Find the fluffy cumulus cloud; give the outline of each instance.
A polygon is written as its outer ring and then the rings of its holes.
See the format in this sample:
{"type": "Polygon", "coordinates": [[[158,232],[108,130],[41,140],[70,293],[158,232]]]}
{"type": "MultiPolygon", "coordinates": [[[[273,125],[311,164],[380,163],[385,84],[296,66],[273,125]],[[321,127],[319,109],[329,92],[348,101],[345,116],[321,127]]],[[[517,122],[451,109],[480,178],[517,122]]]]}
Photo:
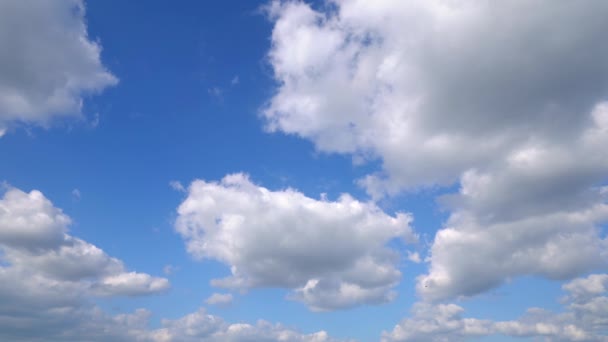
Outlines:
{"type": "Polygon", "coordinates": [[[521,338],[539,337],[546,341],[608,341],[606,333],[608,326],[608,297],[606,297],[608,289],[608,276],[604,274],[598,274],[583,278],[577,279],[562,286],[568,294],[564,299],[566,306],[564,312],[556,313],[537,308],[528,309],[525,315],[516,320],[508,321],[494,321],[463,317],[464,309],[456,304],[431,304],[422,302],[415,304],[412,310],[412,317],[405,319],[390,332],[384,332],[381,340],[385,342],[408,341],[463,341],[482,336],[499,335],[521,338]]]}
{"type": "Polygon", "coordinates": [[[56,117],[79,116],[84,94],[99,92],[105,88],[117,83],[117,79],[102,64],[100,58],[101,46],[88,37],[84,16],[84,4],[82,0],[36,1],[0,1],[0,136],[13,124],[36,124],[46,126],[56,117]]]}
{"type": "Polygon", "coordinates": [[[88,320],[105,319],[103,313],[89,305],[89,299],[93,297],[149,295],[165,291],[170,287],[167,279],[154,277],[144,273],[128,272],[120,260],[109,256],[96,246],[68,234],[70,218],[52,204],[41,192],[34,190],[28,193],[15,188],[9,188],[0,199],[0,330],[4,336],[14,336],[10,340],[30,334],[38,336],[53,336],[75,329],[88,320]]]}
{"type": "Polygon", "coordinates": [[[263,113],[270,129],[311,138],[322,151],[355,153],[365,157],[381,157],[388,179],[373,177],[364,181],[371,189],[377,191],[431,184],[450,184],[472,166],[489,167],[501,156],[534,138],[555,142],[577,134],[586,122],[588,111],[607,94],[608,86],[608,48],[597,44],[608,27],[604,19],[608,11],[608,4],[601,2],[580,3],[545,1],[502,1],[498,3],[482,1],[383,1],[333,0],[327,12],[317,12],[302,2],[274,2],[269,11],[275,21],[269,58],[280,87],[263,113]]]}
{"type": "Polygon", "coordinates": [[[291,298],[305,303],[314,310],[330,310],[368,303],[379,303],[391,300],[395,295],[392,289],[400,280],[401,274],[397,267],[400,260],[397,252],[386,245],[394,239],[412,243],[416,238],[410,227],[411,216],[402,212],[390,217],[372,203],[360,202],[345,194],[335,201],[310,198],[293,189],[272,191],[253,183],[243,173],[225,176],[220,182],[193,181],[188,190],[187,197],[179,207],[175,228],[186,241],[188,251],[196,257],[214,259],[229,265],[232,275],[228,278],[212,280],[213,284],[221,287],[243,289],[259,287],[279,287],[292,289],[291,298]]]}
{"type": "Polygon", "coordinates": [[[600,43],[608,27],[608,3],[600,1],[577,2],[536,0],[532,1],[383,1],[336,0],[316,9],[300,1],[274,1],[267,10],[274,23],[269,60],[279,86],[262,113],[268,130],[294,134],[312,141],[319,151],[350,154],[357,163],[379,159],[383,169],[358,181],[375,198],[421,188],[460,184],[460,192],[441,198],[440,203],[452,213],[445,226],[438,231],[427,259],[430,263],[429,274],[419,277],[418,290],[424,298],[433,300],[478,294],[518,275],[530,274],[565,280],[595,268],[605,267],[608,261],[607,244],[601,226],[608,218],[605,183],[608,172],[608,103],[608,48],[600,43]]]}

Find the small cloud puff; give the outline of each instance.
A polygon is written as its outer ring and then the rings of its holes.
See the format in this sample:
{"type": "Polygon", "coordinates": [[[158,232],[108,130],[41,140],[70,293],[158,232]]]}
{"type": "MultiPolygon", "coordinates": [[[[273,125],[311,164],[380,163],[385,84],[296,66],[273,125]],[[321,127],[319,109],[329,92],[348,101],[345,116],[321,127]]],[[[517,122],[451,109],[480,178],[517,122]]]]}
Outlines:
{"type": "Polygon", "coordinates": [[[227,305],[232,303],[233,302],[233,298],[232,294],[213,293],[210,297],[205,300],[205,303],[211,305],[227,305]]]}

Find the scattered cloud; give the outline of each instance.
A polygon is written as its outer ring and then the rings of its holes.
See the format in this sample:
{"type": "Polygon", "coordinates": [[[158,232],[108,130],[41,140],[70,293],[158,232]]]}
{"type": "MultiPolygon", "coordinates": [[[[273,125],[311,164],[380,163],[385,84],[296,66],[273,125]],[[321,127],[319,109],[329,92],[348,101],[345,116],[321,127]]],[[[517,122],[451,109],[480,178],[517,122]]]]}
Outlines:
{"type": "Polygon", "coordinates": [[[123,296],[135,296],[158,293],[164,292],[169,289],[169,281],[165,278],[161,278],[153,277],[147,274],[132,272],[125,272],[105,277],[99,284],[94,284],[92,290],[92,294],[103,296],[114,296],[118,295],[123,296]]]}
{"type": "Polygon", "coordinates": [[[252,183],[245,174],[226,175],[220,182],[195,181],[190,185],[188,196],[179,207],[175,227],[185,240],[188,252],[198,258],[211,258],[229,265],[232,275],[228,278],[212,280],[212,284],[219,287],[245,289],[260,287],[281,287],[294,290],[289,298],[305,302],[312,310],[331,310],[369,303],[381,303],[392,300],[395,295],[393,288],[400,280],[401,274],[397,267],[399,259],[398,252],[387,247],[387,243],[395,238],[413,243],[417,238],[410,227],[411,216],[402,212],[390,217],[372,203],[359,202],[346,193],[336,201],[316,200],[292,189],[272,191],[252,183]]]}
{"type": "Polygon", "coordinates": [[[278,324],[274,324],[260,320],[254,325],[243,323],[238,323],[228,324],[221,318],[207,313],[205,309],[202,308],[195,312],[176,320],[162,320],[162,324],[163,328],[147,333],[146,336],[149,340],[157,342],[172,341],[188,342],[193,341],[217,342],[228,341],[240,342],[251,341],[260,341],[277,342],[281,341],[306,342],[326,342],[339,341],[330,337],[327,332],[321,331],[310,334],[304,334],[278,324]]]}
{"type": "Polygon", "coordinates": [[[173,274],[180,268],[172,265],[165,265],[163,268],[163,273],[168,276],[169,275],[173,274]]]}
{"type": "Polygon", "coordinates": [[[97,128],[99,126],[100,120],[100,116],[98,112],[96,112],[93,116],[93,117],[90,121],[90,123],[89,123],[92,128],[97,128]]]}
{"type": "Polygon", "coordinates": [[[79,189],[75,188],[76,189],[73,189],[71,193],[73,198],[73,199],[78,200],[82,199],[81,198],[81,193],[79,189]]]}
{"type": "Polygon", "coordinates": [[[225,305],[230,304],[233,302],[233,298],[232,294],[213,293],[210,297],[206,299],[205,303],[209,305],[225,305]]]}
{"type": "Polygon", "coordinates": [[[220,101],[222,101],[224,97],[224,90],[221,88],[217,86],[215,86],[207,89],[208,94],[213,97],[220,101]]]}
{"type": "Polygon", "coordinates": [[[26,1],[1,1],[0,6],[0,32],[6,33],[0,35],[0,110],[0,136],[13,125],[26,124],[33,124],[47,127],[56,119],[64,117],[80,117],[84,97],[88,94],[101,92],[105,88],[117,84],[119,80],[105,68],[100,59],[101,45],[89,38],[85,21],[85,7],[82,1],[75,0],[34,3],[26,1]]]}
{"type": "Polygon", "coordinates": [[[421,263],[422,261],[418,252],[412,252],[408,251],[407,253],[407,257],[409,261],[416,263],[421,263]]]}
{"type": "Polygon", "coordinates": [[[608,327],[608,297],[605,296],[608,289],[607,275],[599,274],[574,280],[562,287],[569,293],[564,312],[556,313],[538,308],[531,308],[527,310],[526,314],[516,320],[506,321],[495,321],[461,317],[465,309],[455,304],[433,304],[422,302],[415,304],[412,309],[412,317],[405,319],[391,331],[382,333],[382,342],[413,341],[461,341],[470,340],[475,337],[494,335],[498,334],[518,338],[542,338],[547,341],[606,341],[606,337],[603,333],[608,327]]]}
{"type": "Polygon", "coordinates": [[[175,190],[180,192],[184,192],[188,191],[186,189],[181,182],[174,180],[169,182],[170,187],[175,190]]]}
{"type": "MultiPolygon", "coordinates": [[[[457,185],[458,190],[437,199],[450,216],[436,234],[424,261],[418,252],[406,251],[408,261],[428,264],[428,271],[417,277],[417,291],[421,298],[408,317],[380,337],[385,341],[456,341],[494,335],[562,341],[604,341],[608,325],[608,274],[594,274],[564,283],[563,310],[555,312],[532,307],[519,319],[503,321],[465,317],[463,307],[444,301],[481,294],[516,276],[529,275],[564,281],[608,267],[608,189],[606,185],[608,170],[608,47],[602,42],[608,29],[608,2],[502,1],[385,0],[381,1],[340,0],[316,9],[302,1],[273,1],[266,10],[274,25],[268,58],[279,87],[261,113],[268,131],[295,135],[311,141],[319,152],[349,154],[356,165],[380,161],[381,169],[358,180],[373,201],[365,202],[343,193],[337,200],[315,199],[293,189],[270,190],[252,182],[246,174],[231,174],[218,181],[195,180],[189,187],[171,180],[170,187],[187,195],[177,210],[176,229],[194,258],[217,260],[230,268],[230,276],[210,281],[214,287],[243,291],[263,287],[288,289],[288,297],[318,312],[392,301],[401,278],[401,250],[390,246],[393,241],[416,242],[409,213],[386,214],[374,201],[406,191],[457,185]]],[[[91,303],[99,297],[158,295],[170,289],[168,279],[131,271],[121,261],[69,232],[71,219],[36,189],[28,193],[5,185],[0,200],[0,340],[37,341],[334,341],[324,330],[308,335],[272,322],[230,323],[201,309],[178,319],[163,319],[159,328],[149,328],[151,312],[141,309],[129,314],[109,315],[91,303]]],[[[50,126],[61,118],[80,118],[85,98],[119,82],[101,62],[101,44],[88,37],[83,0],[38,2],[0,1],[0,138],[13,127],[50,126]]],[[[240,80],[237,74],[226,84],[207,88],[208,95],[221,101],[240,80]]],[[[205,300],[208,305],[225,305],[234,301],[231,293],[215,293],[205,300]]],[[[177,268],[166,264],[162,273],[171,275],[177,268]]],[[[80,189],[73,189],[72,198],[81,199],[80,189]]],[[[100,124],[96,112],[89,126],[100,124]]]]}

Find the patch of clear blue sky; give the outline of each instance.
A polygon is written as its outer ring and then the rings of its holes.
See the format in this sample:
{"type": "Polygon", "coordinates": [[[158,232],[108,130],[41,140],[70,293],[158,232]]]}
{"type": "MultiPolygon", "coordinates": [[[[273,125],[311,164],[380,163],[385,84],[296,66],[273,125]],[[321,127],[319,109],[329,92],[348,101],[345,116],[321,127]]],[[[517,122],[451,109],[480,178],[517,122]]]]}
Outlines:
{"type": "MultiPolygon", "coordinates": [[[[364,192],[354,184],[355,180],[379,167],[378,162],[363,166],[353,166],[348,156],[318,154],[309,142],[285,135],[265,133],[257,113],[274,92],[275,85],[265,57],[269,48],[272,26],[259,11],[260,1],[153,1],[93,0],[87,2],[87,20],[90,37],[101,41],[103,63],[121,80],[117,86],[86,100],[83,112],[89,122],[99,114],[99,125],[95,128],[85,122],[74,122],[49,130],[38,128],[20,129],[0,139],[0,178],[23,190],[39,189],[74,220],[71,233],[99,246],[110,255],[122,259],[130,269],[161,276],[164,265],[172,265],[178,268],[171,276],[172,289],[167,295],[128,299],[115,299],[98,301],[109,312],[123,312],[142,307],[153,310],[155,323],[161,318],[177,318],[198,309],[209,295],[217,290],[209,286],[209,279],[226,276],[229,268],[214,261],[194,262],[186,252],[182,240],[172,231],[175,210],[184,196],[169,187],[169,181],[177,180],[186,185],[194,179],[218,180],[228,173],[247,172],[255,182],[271,189],[293,187],[316,199],[323,192],[331,199],[346,191],[361,199],[366,199],[364,192]],[[72,196],[72,189],[79,189],[82,198],[72,196]]],[[[398,286],[399,296],[394,303],[329,313],[311,313],[302,304],[284,300],[287,291],[278,289],[254,290],[244,295],[235,294],[235,303],[230,307],[208,309],[230,321],[255,322],[258,318],[281,323],[307,331],[323,329],[338,337],[355,337],[363,341],[377,341],[381,331],[390,329],[407,314],[412,303],[416,300],[414,288],[415,276],[425,271],[425,266],[403,262],[403,282],[398,286]]],[[[447,215],[435,206],[434,196],[451,188],[405,195],[381,204],[388,212],[409,211],[415,214],[414,227],[431,239],[447,215]]],[[[535,305],[533,298],[520,292],[515,295],[521,301],[501,300],[498,308],[484,298],[458,304],[471,308],[467,315],[479,314],[485,318],[502,317],[500,311],[515,319],[526,305],[535,305]]],[[[547,283],[530,282],[538,290],[525,293],[538,293],[547,283]]],[[[525,285],[517,283],[509,288],[520,289],[525,285]]]]}

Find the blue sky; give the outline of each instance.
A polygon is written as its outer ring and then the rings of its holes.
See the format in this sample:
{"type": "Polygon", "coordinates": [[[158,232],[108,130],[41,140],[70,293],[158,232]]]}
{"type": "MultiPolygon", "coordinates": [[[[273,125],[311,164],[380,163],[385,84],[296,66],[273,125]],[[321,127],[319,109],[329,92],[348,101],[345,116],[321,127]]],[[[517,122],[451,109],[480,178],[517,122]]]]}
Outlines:
{"type": "Polygon", "coordinates": [[[141,341],[503,341],[537,339],[551,341],[606,341],[608,240],[605,233],[608,124],[608,50],[601,42],[608,5],[599,2],[577,3],[543,1],[490,4],[480,1],[453,4],[440,1],[318,1],[141,2],[68,0],[64,1],[5,1],[0,7],[0,248],[0,337],[10,340],[141,341]]]}

